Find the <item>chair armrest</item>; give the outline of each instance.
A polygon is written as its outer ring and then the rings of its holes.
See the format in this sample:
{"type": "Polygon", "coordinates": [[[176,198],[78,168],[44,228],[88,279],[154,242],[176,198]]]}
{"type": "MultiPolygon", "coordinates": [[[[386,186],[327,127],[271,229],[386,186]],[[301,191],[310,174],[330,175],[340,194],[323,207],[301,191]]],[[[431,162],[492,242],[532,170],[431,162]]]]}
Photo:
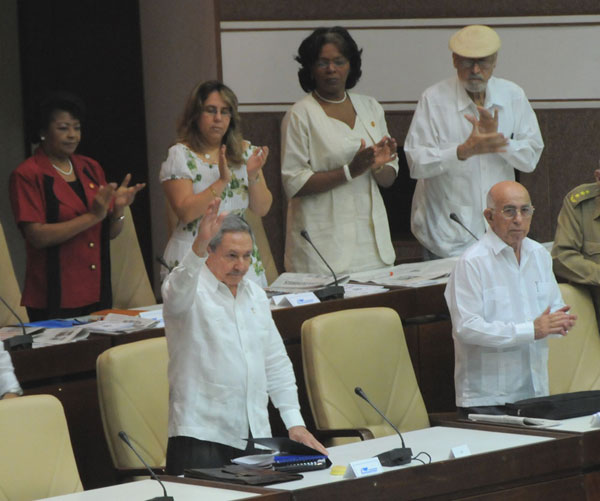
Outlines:
{"type": "Polygon", "coordinates": [[[369,429],[365,428],[359,428],[355,429],[343,429],[321,430],[316,430],[315,434],[319,440],[323,439],[327,439],[341,437],[359,437],[361,441],[373,439],[374,437],[373,433],[369,429]]]}

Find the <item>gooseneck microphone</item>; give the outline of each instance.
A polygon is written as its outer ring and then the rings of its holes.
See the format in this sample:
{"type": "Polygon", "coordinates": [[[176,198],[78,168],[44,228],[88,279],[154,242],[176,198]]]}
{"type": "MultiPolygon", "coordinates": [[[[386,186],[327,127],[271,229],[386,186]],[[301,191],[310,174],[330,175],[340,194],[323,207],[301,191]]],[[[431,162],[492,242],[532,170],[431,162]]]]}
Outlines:
{"type": "Polygon", "coordinates": [[[20,318],[4,299],[0,295],[0,300],[2,302],[18,321],[22,331],[22,334],[8,338],[3,341],[4,347],[6,351],[12,351],[20,349],[31,348],[32,344],[32,336],[26,332],[25,326],[20,318]]]}
{"type": "Polygon", "coordinates": [[[118,435],[121,440],[129,447],[140,460],[146,468],[150,474],[152,478],[158,482],[161,486],[163,490],[164,495],[162,496],[155,497],[147,501],[174,501],[174,498],[172,496],[168,496],[164,485],[156,475],[149,465],[146,462],[137,451],[130,442],[127,434],[123,431],[119,431],[118,435]]]}
{"type": "Polygon", "coordinates": [[[334,285],[327,286],[313,293],[322,301],[333,299],[342,299],[344,296],[344,287],[339,285],[336,274],[311,240],[309,235],[306,229],[302,229],[300,233],[303,238],[307,241],[330,271],[334,279],[334,285]]]}
{"type": "Polygon", "coordinates": [[[458,216],[458,215],[453,212],[449,214],[449,218],[457,223],[464,229],[477,241],[479,240],[477,236],[465,226],[458,216]]]}
{"type": "Polygon", "coordinates": [[[394,424],[372,403],[360,387],[355,387],[355,393],[369,404],[397,433],[401,440],[402,448],[396,448],[378,455],[377,456],[383,466],[396,466],[410,463],[412,459],[412,449],[406,447],[404,440],[400,432],[394,424]]]}

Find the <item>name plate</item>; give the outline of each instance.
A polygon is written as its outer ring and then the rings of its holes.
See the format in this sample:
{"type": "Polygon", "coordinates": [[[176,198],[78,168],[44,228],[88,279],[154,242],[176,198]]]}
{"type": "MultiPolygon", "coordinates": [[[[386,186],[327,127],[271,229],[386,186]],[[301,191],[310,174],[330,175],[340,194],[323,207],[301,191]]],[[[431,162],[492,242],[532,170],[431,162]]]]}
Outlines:
{"type": "Polygon", "coordinates": [[[464,444],[452,448],[450,452],[450,459],[455,458],[459,458],[469,456],[471,455],[471,452],[468,446],[469,445],[464,444]]]}
{"type": "Polygon", "coordinates": [[[349,463],[345,473],[344,478],[359,478],[376,474],[382,473],[383,471],[381,463],[377,457],[373,457],[368,459],[360,460],[349,463]]]}
{"type": "Polygon", "coordinates": [[[320,302],[316,295],[312,292],[305,292],[301,293],[287,294],[275,296],[271,298],[272,303],[276,306],[292,306],[292,307],[305,305],[310,304],[318,303],[320,302]]]}

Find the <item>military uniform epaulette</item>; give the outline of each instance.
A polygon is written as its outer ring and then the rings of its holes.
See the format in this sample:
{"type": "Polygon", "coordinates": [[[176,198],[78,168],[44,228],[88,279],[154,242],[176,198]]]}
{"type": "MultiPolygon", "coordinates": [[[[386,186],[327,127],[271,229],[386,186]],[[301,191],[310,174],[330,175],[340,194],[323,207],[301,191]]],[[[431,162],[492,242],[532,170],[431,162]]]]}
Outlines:
{"type": "Polygon", "coordinates": [[[568,200],[575,206],[582,202],[586,200],[592,199],[600,195],[600,186],[596,183],[587,183],[589,184],[584,184],[577,187],[567,194],[568,200]]]}

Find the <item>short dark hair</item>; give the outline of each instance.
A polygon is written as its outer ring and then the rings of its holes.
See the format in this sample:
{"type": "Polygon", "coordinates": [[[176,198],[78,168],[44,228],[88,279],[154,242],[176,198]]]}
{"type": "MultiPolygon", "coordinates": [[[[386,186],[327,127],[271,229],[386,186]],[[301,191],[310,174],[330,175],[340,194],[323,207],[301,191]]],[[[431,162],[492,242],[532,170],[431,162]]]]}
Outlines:
{"type": "Polygon", "coordinates": [[[208,247],[213,251],[220,245],[224,234],[230,232],[244,232],[249,234],[254,244],[254,236],[250,226],[242,217],[234,213],[229,213],[224,219],[217,233],[211,240],[208,247]]]}
{"type": "Polygon", "coordinates": [[[35,122],[36,125],[32,133],[34,142],[39,142],[40,138],[40,132],[47,130],[56,112],[63,111],[70,113],[75,118],[83,123],[85,116],[85,106],[82,100],[77,96],[68,92],[62,91],[54,91],[46,94],[40,101],[35,122]]]}
{"type": "Polygon", "coordinates": [[[322,47],[328,43],[333,43],[348,60],[350,64],[350,70],[346,83],[346,89],[350,89],[354,87],[362,75],[361,66],[361,61],[362,49],[359,49],[356,43],[345,28],[338,26],[327,28],[318,28],[302,41],[298,50],[298,54],[294,59],[302,65],[298,72],[298,76],[300,84],[303,90],[307,92],[312,92],[315,88],[315,83],[312,74],[312,69],[318,58],[322,47]]]}

